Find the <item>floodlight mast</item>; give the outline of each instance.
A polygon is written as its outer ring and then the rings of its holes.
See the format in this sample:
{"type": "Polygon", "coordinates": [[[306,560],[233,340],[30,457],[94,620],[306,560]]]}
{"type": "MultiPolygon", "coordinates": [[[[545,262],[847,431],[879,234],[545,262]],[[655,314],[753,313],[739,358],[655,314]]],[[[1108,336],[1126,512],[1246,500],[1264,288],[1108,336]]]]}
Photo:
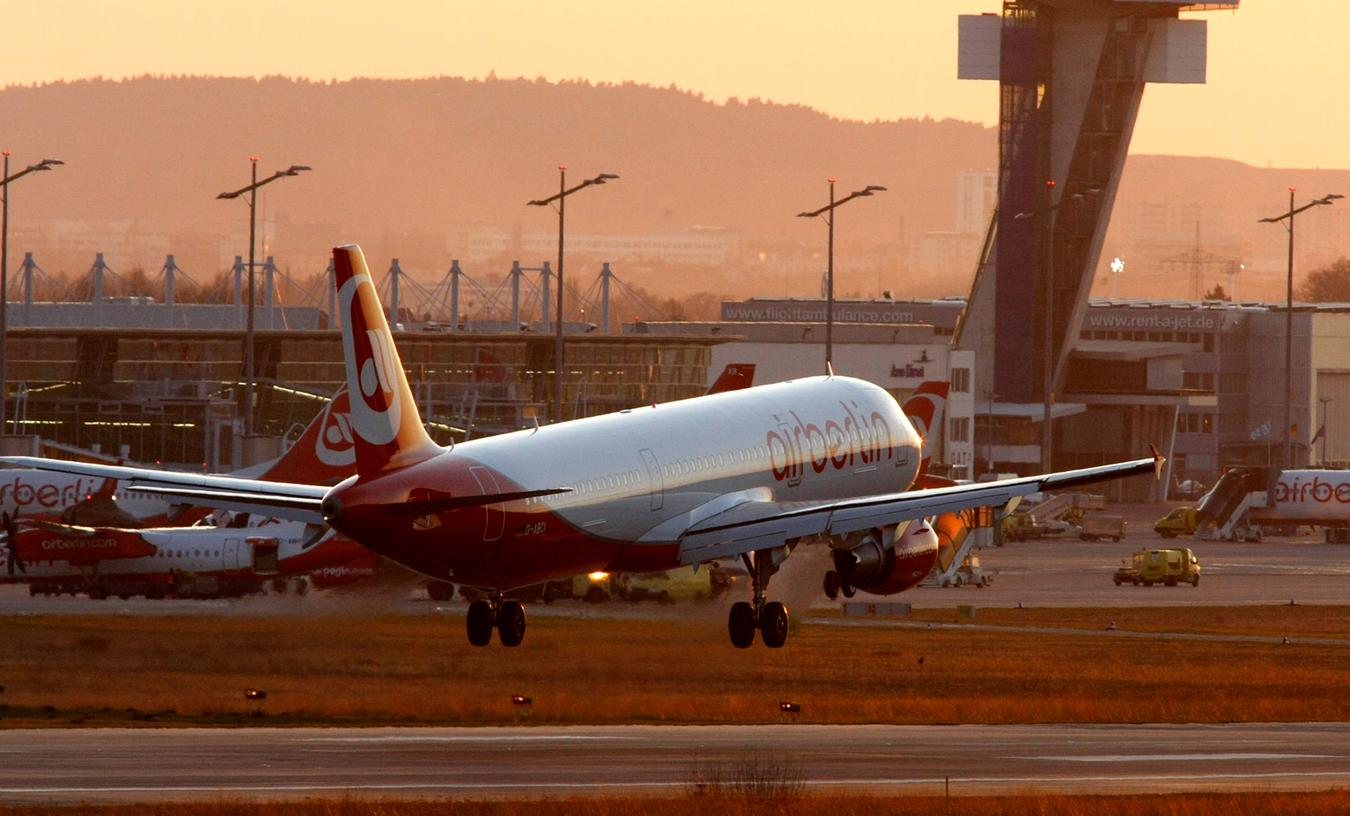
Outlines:
{"type": "Polygon", "coordinates": [[[826,299],[826,333],[825,366],[827,374],[833,374],[832,355],[832,337],[834,302],[834,211],[839,207],[856,198],[872,196],[876,192],[886,191],[886,187],[878,185],[869,185],[860,190],[854,191],[842,199],[835,200],[835,186],[837,179],[832,176],[827,179],[829,187],[829,204],[815,210],[797,213],[797,217],[809,218],[822,217],[826,221],[828,229],[827,248],[826,299]]]}
{"type": "Polygon", "coordinates": [[[564,338],[563,340],[565,205],[567,197],[590,186],[600,185],[619,178],[617,174],[601,173],[570,188],[566,187],[566,165],[559,165],[559,192],[546,198],[527,201],[527,206],[548,206],[557,201],[558,223],[557,285],[555,332],[555,379],[551,422],[561,422],[563,417],[564,338]]]}
{"type": "Polygon", "coordinates": [[[283,170],[278,170],[265,179],[259,180],[257,174],[258,154],[250,157],[251,167],[251,183],[237,190],[219,193],[217,199],[227,200],[239,198],[247,193],[247,202],[249,209],[249,237],[246,322],[244,349],[245,367],[244,437],[252,437],[254,433],[254,344],[255,324],[254,309],[255,291],[256,197],[258,188],[284,177],[297,176],[302,172],[311,170],[311,166],[294,164],[283,170]]]}
{"type": "Polygon", "coordinates": [[[11,151],[3,150],[3,171],[0,175],[0,245],[0,437],[7,433],[6,411],[7,389],[6,371],[5,340],[7,333],[7,293],[8,219],[9,203],[8,188],[10,183],[31,173],[47,171],[64,164],[62,160],[46,158],[11,175],[9,169],[11,151]]]}
{"type": "Polygon", "coordinates": [[[1284,467],[1296,467],[1292,419],[1292,317],[1295,216],[1314,207],[1331,205],[1334,201],[1344,198],[1342,194],[1329,193],[1298,208],[1294,207],[1296,188],[1291,186],[1289,190],[1289,208],[1284,214],[1259,219],[1257,223],[1282,223],[1288,233],[1286,306],[1284,423],[1283,430],[1284,449],[1282,458],[1284,467]]]}

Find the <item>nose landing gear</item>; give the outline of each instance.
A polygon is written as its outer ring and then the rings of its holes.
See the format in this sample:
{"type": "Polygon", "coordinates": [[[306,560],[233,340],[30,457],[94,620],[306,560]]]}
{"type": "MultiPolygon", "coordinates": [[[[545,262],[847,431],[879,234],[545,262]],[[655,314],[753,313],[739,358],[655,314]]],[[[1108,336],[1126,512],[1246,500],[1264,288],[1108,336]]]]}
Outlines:
{"type": "Polygon", "coordinates": [[[738,602],[732,605],[728,619],[728,631],[733,647],[744,649],[752,645],[758,632],[768,648],[781,648],[786,642],[790,621],[789,611],[782,602],[765,602],[765,593],[769,579],[787,555],[786,548],[774,550],[763,550],[741,555],[752,578],[753,602],[738,602]]]}
{"type": "Polygon", "coordinates": [[[852,598],[856,593],[856,589],[834,569],[825,572],[823,583],[823,592],[829,600],[836,600],[841,593],[846,598],[852,598]]]}
{"type": "Polygon", "coordinates": [[[486,647],[491,641],[494,628],[497,630],[501,644],[507,647],[515,647],[522,643],[526,628],[526,617],[523,605],[516,600],[503,601],[501,592],[495,592],[492,600],[478,599],[470,604],[466,618],[466,633],[471,646],[486,647]]]}

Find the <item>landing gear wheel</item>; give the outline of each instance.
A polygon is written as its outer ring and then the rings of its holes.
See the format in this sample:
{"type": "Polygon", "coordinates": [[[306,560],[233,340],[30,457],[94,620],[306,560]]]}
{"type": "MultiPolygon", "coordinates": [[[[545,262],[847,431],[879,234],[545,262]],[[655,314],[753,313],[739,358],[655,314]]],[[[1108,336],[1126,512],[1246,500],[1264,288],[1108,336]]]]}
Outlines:
{"type": "Polygon", "coordinates": [[[847,582],[845,581],[841,583],[841,592],[845,598],[853,598],[856,594],[857,589],[847,582]]]}
{"type": "Polygon", "coordinates": [[[523,605],[516,601],[505,601],[501,606],[497,616],[497,625],[500,641],[504,647],[513,647],[520,645],[525,634],[526,624],[526,618],[523,605]]]}
{"type": "Polygon", "coordinates": [[[753,644],[757,627],[753,608],[749,603],[743,601],[734,603],[729,611],[728,630],[732,644],[737,648],[748,648],[753,644]]]}
{"type": "Polygon", "coordinates": [[[765,645],[770,648],[780,648],[785,644],[788,633],[789,623],[789,614],[785,605],[780,602],[768,602],[760,613],[759,628],[765,645]]]}
{"type": "Polygon", "coordinates": [[[823,585],[823,591],[827,598],[833,601],[837,599],[839,595],[841,587],[840,577],[835,570],[829,570],[824,574],[823,585]]]}
{"type": "Polygon", "coordinates": [[[466,628],[468,639],[471,645],[482,647],[487,646],[491,641],[496,616],[490,602],[480,599],[472,602],[469,606],[466,618],[466,628]]]}

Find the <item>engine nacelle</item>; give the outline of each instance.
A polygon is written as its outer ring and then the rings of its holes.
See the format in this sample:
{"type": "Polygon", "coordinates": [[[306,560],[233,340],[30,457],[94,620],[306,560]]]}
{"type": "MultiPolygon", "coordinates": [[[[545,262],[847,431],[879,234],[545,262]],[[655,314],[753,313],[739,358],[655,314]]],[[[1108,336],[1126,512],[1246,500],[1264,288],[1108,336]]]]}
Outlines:
{"type": "Polygon", "coordinates": [[[877,595],[895,594],[916,586],[926,577],[936,560],[938,552],[938,536],[927,522],[919,521],[911,524],[897,540],[895,527],[873,529],[852,536],[832,553],[836,571],[843,582],[856,588],[877,595]]]}

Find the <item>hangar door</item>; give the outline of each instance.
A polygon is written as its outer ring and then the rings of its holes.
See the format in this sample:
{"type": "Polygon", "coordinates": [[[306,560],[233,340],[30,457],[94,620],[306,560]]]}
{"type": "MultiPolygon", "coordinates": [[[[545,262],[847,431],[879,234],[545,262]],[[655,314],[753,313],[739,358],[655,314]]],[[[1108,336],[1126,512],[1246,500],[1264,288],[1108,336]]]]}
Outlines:
{"type": "Polygon", "coordinates": [[[1313,444],[1312,461],[1339,466],[1350,466],[1350,372],[1317,372],[1317,392],[1318,404],[1314,405],[1313,432],[1322,427],[1325,413],[1325,426],[1324,437],[1313,444]]]}

